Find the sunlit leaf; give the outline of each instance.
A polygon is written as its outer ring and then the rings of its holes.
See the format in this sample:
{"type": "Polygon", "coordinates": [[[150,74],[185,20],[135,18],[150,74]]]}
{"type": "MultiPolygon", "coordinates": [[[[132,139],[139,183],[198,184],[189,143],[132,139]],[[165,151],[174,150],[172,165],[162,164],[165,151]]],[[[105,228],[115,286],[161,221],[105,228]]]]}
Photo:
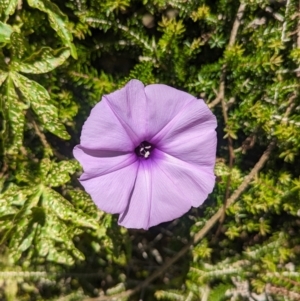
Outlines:
{"type": "Polygon", "coordinates": [[[0,70],[0,87],[6,79],[8,74],[9,73],[3,72],[0,70]]]}
{"type": "Polygon", "coordinates": [[[73,205],[65,199],[57,192],[48,187],[44,187],[43,192],[43,206],[47,207],[52,211],[61,219],[66,221],[70,221],[76,224],[81,226],[90,228],[97,229],[98,227],[97,221],[91,218],[86,215],[80,210],[75,211],[73,205]]]}
{"type": "Polygon", "coordinates": [[[6,83],[6,91],[5,106],[7,110],[8,122],[7,130],[8,132],[7,134],[8,140],[5,146],[7,153],[10,154],[17,153],[22,145],[23,139],[23,134],[25,119],[24,109],[26,109],[26,105],[20,101],[18,96],[16,92],[11,78],[9,77],[6,83]]]}
{"type": "Polygon", "coordinates": [[[20,33],[15,31],[11,34],[10,39],[10,45],[12,52],[12,58],[22,59],[26,51],[26,48],[27,42],[22,33],[20,33]]]}
{"type": "Polygon", "coordinates": [[[75,59],[77,58],[77,54],[76,49],[73,43],[72,42],[73,38],[71,32],[68,27],[68,19],[66,15],[61,12],[57,5],[47,0],[28,0],[28,3],[31,7],[36,8],[46,13],[47,13],[49,20],[50,24],[52,27],[57,33],[63,41],[65,45],[69,47],[72,55],[75,59]]]}
{"type": "Polygon", "coordinates": [[[64,161],[57,163],[55,163],[51,171],[48,175],[46,181],[48,185],[52,187],[56,187],[60,186],[64,184],[70,180],[70,178],[69,174],[74,174],[75,172],[79,167],[79,165],[77,161],[73,160],[68,160],[70,161],[64,161]]]}
{"type": "Polygon", "coordinates": [[[3,14],[6,16],[12,15],[14,12],[18,3],[18,0],[0,0],[0,6],[2,9],[3,14]]]}
{"type": "Polygon", "coordinates": [[[0,43],[8,43],[10,40],[10,36],[13,31],[12,27],[11,26],[0,21],[0,43]]]}
{"type": "Polygon", "coordinates": [[[55,51],[48,47],[42,47],[39,51],[34,53],[29,57],[23,60],[19,61],[13,61],[11,65],[11,69],[17,71],[25,73],[35,73],[33,74],[45,73],[51,71],[57,67],[63,64],[70,54],[69,48],[62,48],[55,51]]]}
{"type": "Polygon", "coordinates": [[[58,110],[54,105],[50,103],[50,97],[48,93],[45,88],[36,82],[31,80],[24,76],[15,72],[10,72],[11,76],[15,84],[28,102],[38,117],[42,125],[49,131],[63,139],[68,139],[70,138],[69,134],[65,130],[63,124],[59,121],[58,116],[58,110]]]}

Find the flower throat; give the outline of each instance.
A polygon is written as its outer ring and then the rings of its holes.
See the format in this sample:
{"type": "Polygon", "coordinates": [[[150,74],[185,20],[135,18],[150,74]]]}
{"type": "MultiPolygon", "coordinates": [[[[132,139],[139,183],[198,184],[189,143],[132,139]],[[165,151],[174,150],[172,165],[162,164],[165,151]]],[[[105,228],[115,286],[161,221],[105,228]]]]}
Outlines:
{"type": "Polygon", "coordinates": [[[150,157],[151,153],[152,152],[154,148],[152,144],[146,141],[142,141],[139,146],[135,148],[135,152],[137,156],[142,157],[146,159],[148,159],[150,157]]]}

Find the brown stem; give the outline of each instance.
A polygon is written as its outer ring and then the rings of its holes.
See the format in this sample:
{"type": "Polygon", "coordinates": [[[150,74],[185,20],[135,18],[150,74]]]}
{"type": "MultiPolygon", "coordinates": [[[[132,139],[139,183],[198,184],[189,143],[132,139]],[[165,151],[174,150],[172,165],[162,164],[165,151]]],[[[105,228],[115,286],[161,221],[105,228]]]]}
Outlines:
{"type": "Polygon", "coordinates": [[[51,150],[51,147],[47,140],[45,135],[44,134],[40,129],[38,125],[34,119],[30,111],[27,111],[27,115],[30,122],[32,124],[36,134],[39,138],[45,149],[47,149],[51,150]]]}
{"type": "MultiPolygon", "coordinates": [[[[223,205],[223,212],[220,218],[220,224],[218,228],[216,234],[216,238],[220,234],[223,222],[224,222],[225,218],[226,207],[226,203],[230,195],[231,177],[232,170],[235,157],[233,145],[233,140],[228,133],[228,139],[229,161],[229,174],[227,178],[226,188],[223,205]]],[[[225,101],[225,78],[227,65],[225,64],[222,69],[221,80],[218,98],[218,102],[221,101],[222,107],[223,116],[225,125],[228,125],[228,120],[227,107],[225,101]]],[[[239,27],[247,4],[241,3],[238,10],[232,29],[229,42],[228,47],[232,47],[234,45],[239,27]]]]}
{"type": "MultiPolygon", "coordinates": [[[[241,23],[241,20],[243,16],[244,12],[246,8],[246,4],[242,3],[241,3],[238,9],[237,13],[231,32],[228,47],[232,47],[235,43],[237,35],[238,30],[241,23]]],[[[224,99],[225,91],[225,82],[226,70],[227,66],[225,63],[222,68],[221,76],[220,81],[219,92],[215,100],[208,104],[209,108],[212,108],[218,104],[224,99]]]]}
{"type": "Polygon", "coordinates": [[[281,295],[281,296],[285,296],[293,300],[300,300],[300,294],[282,287],[277,287],[270,284],[269,284],[267,285],[266,286],[266,291],[268,294],[272,294],[276,296],[281,295]]]}

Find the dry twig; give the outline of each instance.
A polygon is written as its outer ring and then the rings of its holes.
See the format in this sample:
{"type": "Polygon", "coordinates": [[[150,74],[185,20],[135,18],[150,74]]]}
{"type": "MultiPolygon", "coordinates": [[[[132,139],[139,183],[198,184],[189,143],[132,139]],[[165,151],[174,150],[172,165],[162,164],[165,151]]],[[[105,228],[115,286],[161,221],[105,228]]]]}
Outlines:
{"type": "Polygon", "coordinates": [[[30,111],[27,111],[27,116],[34,129],[36,134],[39,138],[45,149],[50,150],[51,150],[51,147],[47,140],[46,136],[44,134],[40,129],[38,125],[34,119],[30,111]]]}
{"type": "MultiPolygon", "coordinates": [[[[228,134],[228,139],[227,137],[228,142],[229,158],[229,174],[227,180],[226,186],[226,190],[224,200],[223,212],[220,218],[220,224],[217,231],[216,236],[220,233],[223,221],[224,223],[225,215],[226,203],[229,197],[230,193],[231,177],[231,173],[233,166],[235,156],[234,151],[233,145],[233,141],[232,137],[228,134]]],[[[225,63],[222,68],[220,83],[219,92],[217,97],[215,101],[208,106],[211,108],[220,102],[221,102],[224,121],[225,125],[227,125],[228,121],[227,106],[225,102],[225,81],[227,65],[225,63]]],[[[247,4],[241,3],[238,10],[231,32],[230,38],[229,42],[228,47],[232,47],[235,43],[237,35],[238,30],[247,4]]]]}
{"type": "MultiPolygon", "coordinates": [[[[238,9],[238,10],[231,32],[228,47],[232,47],[235,43],[237,35],[238,30],[241,23],[241,20],[244,14],[244,12],[246,8],[246,4],[242,3],[241,3],[238,9]]],[[[209,108],[212,108],[218,104],[224,99],[225,93],[225,81],[227,64],[223,65],[221,74],[219,90],[218,94],[215,100],[208,104],[209,108]]]]}

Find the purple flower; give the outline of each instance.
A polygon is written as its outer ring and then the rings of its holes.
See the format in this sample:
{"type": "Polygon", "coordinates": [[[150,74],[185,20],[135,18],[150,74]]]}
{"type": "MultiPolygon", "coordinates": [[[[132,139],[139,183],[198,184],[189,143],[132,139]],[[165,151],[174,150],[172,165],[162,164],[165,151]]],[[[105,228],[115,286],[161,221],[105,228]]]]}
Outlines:
{"type": "Polygon", "coordinates": [[[156,84],[145,86],[139,80],[131,80],[125,87],[108,95],[104,95],[101,101],[92,110],[82,129],[80,145],[74,147],[74,156],[81,164],[84,171],[79,180],[99,208],[108,213],[119,214],[119,224],[128,228],[141,228],[146,229],[157,224],[175,219],[187,212],[192,206],[197,207],[202,204],[212,190],[215,182],[214,169],[216,154],[216,119],[203,100],[199,100],[187,93],[162,84],[156,84]]]}

